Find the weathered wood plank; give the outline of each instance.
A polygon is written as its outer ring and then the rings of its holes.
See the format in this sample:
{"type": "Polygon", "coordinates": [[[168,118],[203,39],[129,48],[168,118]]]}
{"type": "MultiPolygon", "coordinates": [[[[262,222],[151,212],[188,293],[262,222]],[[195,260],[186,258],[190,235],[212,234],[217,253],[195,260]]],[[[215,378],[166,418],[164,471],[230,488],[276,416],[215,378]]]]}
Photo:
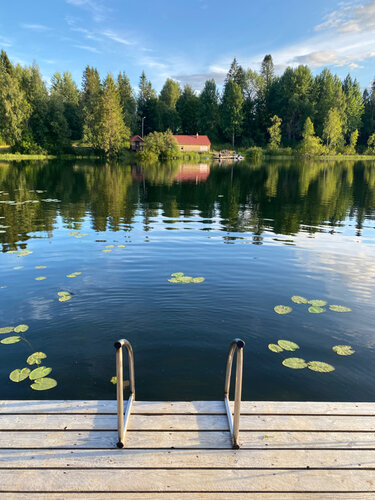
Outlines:
{"type": "MultiPolygon", "coordinates": [[[[241,405],[241,414],[286,414],[290,415],[297,414],[336,415],[375,415],[375,402],[290,402],[244,401],[241,405]]],[[[0,405],[0,413],[104,413],[110,414],[116,414],[116,401],[112,400],[72,401],[35,401],[25,401],[1,400],[0,405]]],[[[225,414],[223,401],[164,402],[151,402],[135,401],[132,413],[154,413],[158,414],[169,413],[195,414],[199,413],[218,414],[225,414]]]]}
{"type": "MultiPolygon", "coordinates": [[[[242,415],[240,422],[241,431],[252,431],[256,430],[273,431],[290,430],[297,431],[366,431],[371,432],[375,431],[375,416],[339,416],[297,415],[242,415]]],[[[26,414],[7,415],[1,414],[0,419],[0,430],[113,430],[117,429],[117,415],[71,414],[62,415],[46,414],[35,414],[31,416],[26,414]]],[[[226,415],[149,415],[135,414],[130,417],[129,430],[151,431],[157,430],[229,430],[226,415]]]]}
{"type": "MultiPolygon", "coordinates": [[[[357,493],[353,492],[347,493],[307,493],[295,493],[291,492],[285,493],[260,493],[254,492],[248,493],[244,492],[240,493],[235,493],[231,492],[229,498],[227,493],[211,493],[207,492],[203,493],[190,493],[178,492],[178,500],[279,500],[369,500],[374,498],[374,493],[364,492],[357,493]]],[[[166,492],[160,493],[156,492],[152,493],[115,493],[111,492],[99,493],[31,493],[16,492],[18,493],[2,493],[2,500],[176,500],[176,494],[166,492]]]]}
{"type": "MultiPolygon", "coordinates": [[[[364,432],[291,432],[283,431],[279,432],[271,431],[264,432],[258,431],[251,432],[244,431],[240,433],[240,441],[242,448],[326,448],[375,449],[375,434],[364,432]]],[[[20,431],[14,432],[0,431],[0,448],[85,448],[114,448],[117,440],[117,432],[111,431],[92,432],[88,431],[20,431]]],[[[229,432],[217,431],[146,431],[142,432],[128,431],[126,441],[126,448],[181,448],[202,449],[209,448],[227,449],[231,446],[229,432]]]]}
{"type": "Polygon", "coordinates": [[[129,492],[138,491],[142,492],[165,491],[178,492],[182,491],[193,492],[244,492],[259,491],[270,492],[274,491],[281,492],[333,492],[338,491],[375,492],[375,470],[357,470],[353,471],[343,470],[247,470],[236,469],[214,470],[200,469],[198,475],[195,469],[174,470],[170,469],[102,470],[55,470],[45,469],[42,474],[36,470],[0,470],[0,491],[25,491],[46,492],[51,491],[120,492],[124,491],[129,492]]]}
{"type": "Polygon", "coordinates": [[[296,449],[292,451],[288,450],[271,450],[267,449],[259,450],[166,450],[152,449],[142,450],[128,449],[84,450],[0,450],[0,469],[33,468],[152,468],[211,468],[215,469],[236,468],[344,468],[350,469],[365,468],[375,468],[375,450],[306,450],[296,449]]]}

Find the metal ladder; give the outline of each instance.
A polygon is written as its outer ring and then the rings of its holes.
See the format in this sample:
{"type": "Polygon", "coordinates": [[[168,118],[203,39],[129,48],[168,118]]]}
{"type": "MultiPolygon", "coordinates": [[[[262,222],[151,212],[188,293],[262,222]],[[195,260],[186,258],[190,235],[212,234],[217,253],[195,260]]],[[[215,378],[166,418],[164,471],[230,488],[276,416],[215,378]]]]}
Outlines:
{"type": "MultiPolygon", "coordinates": [[[[129,341],[125,339],[121,339],[114,344],[116,351],[117,400],[118,440],[117,447],[122,449],[125,445],[125,438],[131,413],[132,405],[135,400],[134,356],[132,347],[129,341]],[[127,402],[124,416],[124,391],[123,368],[123,347],[125,347],[127,352],[129,367],[130,389],[130,395],[127,402]]],[[[239,436],[240,410],[242,390],[243,358],[243,350],[245,343],[242,339],[236,338],[231,342],[228,354],[225,379],[224,392],[224,402],[232,443],[233,449],[239,449],[239,436]],[[234,409],[233,419],[230,407],[229,396],[233,359],[237,349],[235,386],[234,409]]]]}

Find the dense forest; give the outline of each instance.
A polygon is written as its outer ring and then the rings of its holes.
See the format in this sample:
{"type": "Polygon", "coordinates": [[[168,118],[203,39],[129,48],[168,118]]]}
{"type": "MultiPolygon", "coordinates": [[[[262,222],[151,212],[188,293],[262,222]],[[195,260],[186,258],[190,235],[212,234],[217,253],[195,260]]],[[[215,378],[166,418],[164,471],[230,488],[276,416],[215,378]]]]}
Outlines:
{"type": "Polygon", "coordinates": [[[49,89],[43,80],[36,62],[27,68],[12,64],[4,50],[0,53],[0,135],[2,142],[10,146],[13,152],[38,154],[43,152],[58,153],[71,151],[72,143],[81,143],[107,155],[115,154],[128,147],[129,136],[135,133],[141,134],[143,118],[144,133],[170,131],[183,134],[207,134],[214,145],[231,144],[237,147],[247,148],[258,146],[276,150],[289,146],[307,154],[368,152],[375,153],[375,82],[362,93],[359,83],[349,75],[342,81],[327,68],[315,77],[307,66],[289,67],[279,76],[275,74],[272,56],[265,55],[259,72],[241,67],[234,58],[221,92],[213,79],[207,81],[199,95],[187,84],[182,90],[179,83],[168,78],[159,94],[155,90],[143,71],[136,93],[124,71],[115,79],[110,73],[102,80],[97,69],[87,66],[83,74],[81,88],[77,87],[69,72],[54,73],[49,89]]]}

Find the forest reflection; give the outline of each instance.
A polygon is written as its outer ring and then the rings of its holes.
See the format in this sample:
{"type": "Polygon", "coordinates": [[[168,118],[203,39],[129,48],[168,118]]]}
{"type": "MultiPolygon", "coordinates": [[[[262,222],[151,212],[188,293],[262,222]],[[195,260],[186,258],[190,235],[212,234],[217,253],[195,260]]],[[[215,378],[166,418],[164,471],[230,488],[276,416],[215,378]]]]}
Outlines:
{"type": "Polygon", "coordinates": [[[142,217],[144,231],[151,230],[150,221],[159,217],[180,220],[198,217],[204,224],[204,230],[220,230],[232,233],[252,232],[254,244],[261,242],[265,230],[284,235],[294,235],[302,230],[313,233],[322,230],[321,225],[336,227],[341,225],[348,215],[356,220],[357,235],[360,235],[365,219],[374,219],[375,195],[375,161],[310,161],[278,160],[239,165],[189,164],[124,165],[120,163],[64,162],[58,160],[46,162],[24,162],[0,163],[0,239],[3,251],[25,247],[29,238],[52,236],[61,216],[63,227],[79,230],[83,221],[89,217],[93,231],[132,231],[136,217],[142,217]]]}

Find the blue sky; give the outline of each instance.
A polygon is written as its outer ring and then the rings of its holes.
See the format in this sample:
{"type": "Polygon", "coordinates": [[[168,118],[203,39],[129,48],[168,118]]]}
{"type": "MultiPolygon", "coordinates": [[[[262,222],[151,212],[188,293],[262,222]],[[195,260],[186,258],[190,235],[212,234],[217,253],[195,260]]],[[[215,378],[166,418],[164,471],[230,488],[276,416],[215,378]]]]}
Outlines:
{"type": "Polygon", "coordinates": [[[116,75],[120,70],[127,73],[133,86],[137,86],[142,69],[158,91],[167,77],[175,78],[183,84],[190,83],[196,89],[202,88],[205,80],[214,77],[220,85],[234,56],[246,68],[258,69],[263,56],[268,53],[272,54],[276,68],[280,73],[288,65],[308,64],[315,74],[327,65],[342,78],[349,72],[359,80],[362,88],[367,87],[375,76],[375,0],[357,0],[342,2],[335,0],[231,0],[145,0],[137,2],[126,0],[18,0],[10,2],[3,1],[0,17],[0,47],[4,48],[13,62],[30,65],[35,59],[47,83],[55,71],[70,71],[79,85],[86,65],[96,66],[103,77],[108,71],[116,75]]]}

